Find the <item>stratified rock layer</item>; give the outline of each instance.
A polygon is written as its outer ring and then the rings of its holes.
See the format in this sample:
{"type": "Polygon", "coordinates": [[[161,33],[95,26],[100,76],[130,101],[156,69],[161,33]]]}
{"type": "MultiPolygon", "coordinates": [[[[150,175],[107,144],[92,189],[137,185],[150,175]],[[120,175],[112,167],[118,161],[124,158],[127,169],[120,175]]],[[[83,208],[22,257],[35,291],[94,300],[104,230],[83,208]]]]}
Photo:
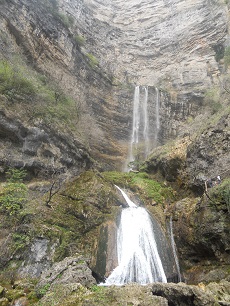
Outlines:
{"type": "MultiPolygon", "coordinates": [[[[38,6],[36,1],[15,0],[1,3],[1,25],[2,31],[0,36],[1,58],[12,59],[15,54],[23,54],[30,65],[46,75],[61,87],[64,92],[70,94],[81,107],[81,115],[79,119],[77,137],[91,149],[92,156],[103,164],[104,169],[121,169],[126,156],[130,140],[132,121],[132,104],[134,84],[157,87],[161,90],[159,143],[163,143],[183,133],[187,118],[196,116],[200,113],[205,89],[219,85],[224,66],[218,61],[223,55],[227,33],[228,14],[227,5],[220,0],[215,2],[204,0],[167,1],[159,0],[153,2],[148,0],[126,1],[77,1],[42,2],[38,6]]],[[[38,125],[30,123],[35,130],[38,125]]]]}
{"type": "Polygon", "coordinates": [[[218,74],[219,70],[215,57],[215,48],[224,43],[227,32],[227,21],[228,17],[226,5],[220,1],[212,2],[204,0],[197,0],[193,1],[189,0],[181,1],[177,0],[169,1],[158,0],[153,2],[149,0],[143,0],[135,1],[129,0],[124,3],[122,0],[108,1],[98,1],[90,0],[88,2],[95,16],[104,23],[108,23],[114,27],[114,29],[108,28],[102,35],[107,38],[103,46],[106,50],[108,62],[113,62],[113,69],[120,74],[125,73],[139,84],[154,85],[159,84],[165,79],[166,84],[176,91],[177,86],[186,91],[190,91],[192,86],[210,86],[218,74]]]}

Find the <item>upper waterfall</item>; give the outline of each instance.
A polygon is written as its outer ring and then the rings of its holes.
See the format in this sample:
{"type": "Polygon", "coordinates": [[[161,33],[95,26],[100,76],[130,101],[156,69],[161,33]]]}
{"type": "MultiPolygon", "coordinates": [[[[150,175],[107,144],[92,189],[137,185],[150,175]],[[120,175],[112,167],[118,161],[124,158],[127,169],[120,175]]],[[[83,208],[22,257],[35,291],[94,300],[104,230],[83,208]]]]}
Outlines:
{"type": "Polygon", "coordinates": [[[156,147],[159,141],[158,137],[160,129],[160,93],[159,89],[155,87],[143,86],[136,85],[134,90],[133,103],[132,128],[128,155],[125,167],[125,172],[131,168],[135,168],[137,163],[141,160],[146,159],[151,150],[156,147]]]}

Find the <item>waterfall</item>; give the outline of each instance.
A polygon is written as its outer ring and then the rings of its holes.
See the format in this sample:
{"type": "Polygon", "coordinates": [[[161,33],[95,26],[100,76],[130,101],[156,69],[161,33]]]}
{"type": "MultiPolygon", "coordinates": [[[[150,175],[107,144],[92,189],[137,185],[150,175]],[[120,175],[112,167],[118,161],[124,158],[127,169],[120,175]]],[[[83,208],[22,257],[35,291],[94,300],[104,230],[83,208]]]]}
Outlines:
{"type": "Polygon", "coordinates": [[[123,190],[116,186],[120,190],[126,201],[129,207],[122,210],[117,235],[117,249],[118,265],[106,280],[103,285],[122,285],[127,283],[136,282],[142,284],[146,284],[156,282],[162,282],[166,283],[167,279],[163,267],[158,251],[155,239],[152,221],[150,216],[146,210],[142,207],[138,207],[135,203],[132,202],[123,190]]]}
{"type": "Polygon", "coordinates": [[[145,91],[143,107],[144,129],[143,134],[144,140],[145,154],[145,158],[146,158],[149,152],[149,127],[148,110],[148,87],[145,87],[144,90],[145,91]]]}
{"type": "Polygon", "coordinates": [[[139,110],[140,104],[140,87],[136,85],[135,89],[133,103],[133,116],[132,133],[130,151],[130,155],[129,162],[134,161],[134,145],[136,149],[139,141],[139,137],[140,119],[140,114],[139,110]]]}
{"type": "Polygon", "coordinates": [[[129,170],[129,163],[135,161],[135,155],[141,153],[137,151],[142,149],[145,159],[149,151],[149,129],[148,106],[148,87],[135,86],[134,96],[133,101],[133,111],[132,132],[130,146],[128,159],[127,160],[127,164],[125,168],[125,171],[129,170]]]}
{"type": "Polygon", "coordinates": [[[181,282],[181,275],[180,270],[179,263],[176,250],[176,247],[173,234],[173,227],[172,218],[170,215],[170,234],[171,244],[173,252],[175,262],[178,276],[178,281],[181,282]]]}
{"type": "Polygon", "coordinates": [[[119,187],[116,185],[114,186],[121,192],[129,207],[136,207],[137,209],[137,205],[131,201],[124,191],[119,187]]]}

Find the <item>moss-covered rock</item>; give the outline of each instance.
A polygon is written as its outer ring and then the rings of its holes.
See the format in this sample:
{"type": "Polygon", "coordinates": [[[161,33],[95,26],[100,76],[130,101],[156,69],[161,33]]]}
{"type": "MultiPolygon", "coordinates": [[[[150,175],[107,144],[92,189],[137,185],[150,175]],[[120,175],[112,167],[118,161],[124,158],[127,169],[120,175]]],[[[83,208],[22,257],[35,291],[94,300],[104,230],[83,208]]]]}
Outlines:
{"type": "Polygon", "coordinates": [[[229,184],[215,187],[201,198],[186,198],[176,202],[168,208],[168,214],[173,216],[174,224],[174,233],[185,278],[189,283],[208,282],[212,280],[217,281],[229,277],[230,254],[229,250],[230,240],[229,241],[230,233],[229,221],[230,217],[227,204],[223,197],[224,191],[229,184]]]}
{"type": "Polygon", "coordinates": [[[6,306],[10,305],[10,303],[8,299],[3,297],[4,298],[0,298],[0,306],[6,306]]]}

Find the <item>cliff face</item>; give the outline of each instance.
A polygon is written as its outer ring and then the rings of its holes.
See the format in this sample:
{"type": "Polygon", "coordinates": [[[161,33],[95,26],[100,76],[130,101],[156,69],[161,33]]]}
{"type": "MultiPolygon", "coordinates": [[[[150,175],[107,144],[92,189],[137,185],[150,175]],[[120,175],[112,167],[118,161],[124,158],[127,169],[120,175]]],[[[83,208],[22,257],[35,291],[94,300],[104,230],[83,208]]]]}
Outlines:
{"type": "Polygon", "coordinates": [[[104,44],[109,61],[116,73],[121,75],[125,73],[139,84],[146,85],[157,85],[164,81],[175,88],[179,87],[183,91],[188,92],[191,86],[202,87],[210,86],[212,82],[212,75],[218,75],[219,68],[215,59],[215,50],[225,42],[227,31],[227,21],[228,19],[227,8],[223,1],[192,1],[188,0],[184,1],[151,1],[145,0],[141,1],[128,1],[124,2],[119,0],[111,1],[96,1],[90,0],[88,2],[96,18],[106,23],[112,24],[114,28],[111,34],[111,28],[104,29],[107,33],[107,39],[104,44]],[[116,62],[112,63],[115,58],[116,62]]]}
{"type": "MultiPolygon", "coordinates": [[[[38,6],[37,1],[13,0],[1,2],[1,33],[0,37],[1,57],[13,63],[16,56],[24,58],[26,64],[46,76],[55,84],[74,99],[80,114],[75,124],[75,130],[70,138],[74,137],[90,149],[91,155],[98,160],[108,169],[120,168],[126,156],[130,139],[132,120],[132,103],[134,88],[133,84],[157,87],[160,91],[161,102],[160,115],[161,129],[160,134],[160,144],[183,133],[187,118],[196,116],[200,113],[205,89],[219,84],[219,77],[223,71],[223,65],[216,60],[223,57],[224,44],[227,37],[227,5],[221,1],[153,1],[128,1],[124,3],[118,0],[114,1],[41,1],[38,6]]],[[[38,123],[20,115],[20,120],[31,128],[39,128],[38,123]]],[[[48,130],[45,124],[39,122],[42,128],[48,130]]],[[[15,120],[19,119],[18,114],[13,113],[15,120]]],[[[69,138],[67,130],[64,137],[69,138]]]]}
{"type": "Polygon", "coordinates": [[[104,43],[101,51],[107,60],[107,66],[120,80],[142,85],[154,86],[160,89],[160,117],[161,127],[159,135],[161,144],[187,131],[185,127],[187,118],[193,118],[205,110],[202,109],[204,94],[209,88],[218,87],[222,80],[221,75],[225,69],[220,60],[223,56],[227,36],[228,20],[228,12],[226,4],[222,1],[152,1],[118,1],[88,1],[94,14],[98,19],[106,24],[114,25],[112,30],[109,26],[107,31],[100,32],[100,36],[104,38],[104,43]]]}
{"type": "MultiPolygon", "coordinates": [[[[104,164],[109,163],[111,168],[118,167],[124,154],[125,149],[122,141],[127,138],[127,130],[123,127],[127,125],[127,100],[131,101],[128,90],[112,91],[111,78],[99,64],[94,51],[90,46],[95,44],[96,39],[89,29],[94,28],[92,15],[83,2],[60,3],[60,8],[56,2],[43,1],[38,5],[36,1],[32,2],[24,1],[1,2],[1,62],[8,61],[16,70],[19,64],[24,67],[24,71],[34,69],[40,74],[39,78],[48,79],[55,95],[54,103],[58,101],[59,89],[74,100],[75,108],[76,114],[72,122],[74,129],[68,124],[63,128],[62,124],[54,126],[51,121],[47,123],[42,116],[38,119],[33,113],[34,109],[31,103],[22,105],[22,101],[14,99],[14,107],[8,97],[1,96],[2,110],[6,118],[10,112],[11,121],[20,121],[20,125],[25,126],[25,129],[43,129],[52,137],[51,133],[56,133],[57,141],[62,142],[62,138],[58,138],[58,133],[61,133],[67,142],[72,142],[74,137],[80,143],[89,149],[92,156],[104,164]],[[24,107],[24,113],[21,108],[19,115],[18,108],[24,107]],[[122,122],[121,126],[116,122],[122,122]],[[121,144],[118,143],[118,137],[121,144]],[[62,7],[65,3],[66,7],[62,7]]],[[[38,101],[33,101],[35,107],[42,104],[40,96],[38,101]]],[[[5,127],[4,135],[10,135],[11,131],[5,127]]],[[[37,149],[33,154],[40,163],[37,149]]],[[[58,159],[58,155],[54,152],[54,160],[58,159]]],[[[29,102],[28,97],[24,97],[24,102],[29,102]]],[[[12,157],[12,166],[16,163],[12,157]]],[[[64,154],[64,147],[59,151],[64,154]]],[[[21,160],[26,160],[26,154],[21,160]]],[[[47,106],[44,102],[43,109],[47,106]]],[[[100,48],[95,45],[95,49],[100,48]]],[[[19,150],[18,155],[22,154],[19,150]]]]}

